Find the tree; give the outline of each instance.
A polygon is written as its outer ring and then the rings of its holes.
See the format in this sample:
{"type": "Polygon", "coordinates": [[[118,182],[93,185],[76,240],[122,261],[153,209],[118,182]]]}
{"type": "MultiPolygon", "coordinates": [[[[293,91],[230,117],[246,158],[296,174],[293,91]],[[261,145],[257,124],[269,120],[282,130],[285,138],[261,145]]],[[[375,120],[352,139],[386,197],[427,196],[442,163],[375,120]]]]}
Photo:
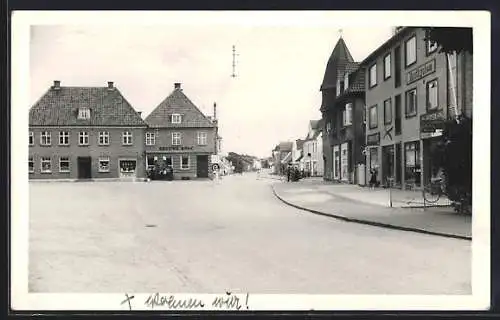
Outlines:
{"type": "Polygon", "coordinates": [[[460,53],[466,51],[473,54],[473,35],[472,28],[456,27],[429,27],[425,28],[426,34],[426,39],[436,43],[441,46],[440,52],[449,53],[455,52],[460,53]]]}

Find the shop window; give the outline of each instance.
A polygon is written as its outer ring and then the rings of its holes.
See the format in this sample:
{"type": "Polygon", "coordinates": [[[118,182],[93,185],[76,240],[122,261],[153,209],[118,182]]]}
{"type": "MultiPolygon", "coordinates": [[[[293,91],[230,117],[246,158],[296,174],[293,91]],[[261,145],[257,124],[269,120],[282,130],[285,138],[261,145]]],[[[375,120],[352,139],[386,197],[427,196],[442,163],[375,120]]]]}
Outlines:
{"type": "MultiPolygon", "coordinates": [[[[135,172],[136,165],[136,161],[134,160],[120,160],[120,171],[123,173],[131,173],[135,172]]],[[[109,165],[109,162],[108,163],[109,165]]]]}
{"type": "Polygon", "coordinates": [[[109,157],[100,157],[99,160],[99,172],[109,172],[110,170],[110,162],[109,157]]]}
{"type": "Polygon", "coordinates": [[[416,41],[416,37],[414,36],[413,36],[405,42],[405,66],[409,66],[415,63],[417,59],[416,55],[417,55],[416,41]]]}
{"type": "Polygon", "coordinates": [[[377,172],[379,167],[378,154],[378,149],[377,147],[373,147],[369,149],[370,159],[370,170],[377,170],[377,172]]]}
{"type": "Polygon", "coordinates": [[[420,185],[420,166],[421,168],[420,159],[420,145],[418,141],[405,144],[405,179],[407,184],[412,185],[412,184],[416,185],[420,185]]]}
{"type": "Polygon", "coordinates": [[[109,145],[109,132],[104,131],[100,131],[102,132],[99,132],[99,145],[109,145]]]}
{"type": "Polygon", "coordinates": [[[392,123],[392,102],[390,98],[384,101],[384,124],[386,124],[387,125],[392,123]]]}
{"type": "Polygon", "coordinates": [[[434,110],[438,108],[438,83],[437,79],[427,82],[426,87],[426,100],[427,110],[434,110]]]}
{"type": "Polygon", "coordinates": [[[51,158],[49,157],[42,157],[41,160],[41,172],[44,173],[50,173],[52,172],[51,167],[51,158]]]}
{"type": "Polygon", "coordinates": [[[33,173],[34,171],[34,161],[33,157],[29,157],[28,161],[29,169],[29,173],[33,173]]]}
{"type": "Polygon", "coordinates": [[[369,70],[369,86],[370,88],[376,86],[377,82],[377,65],[375,64],[371,66],[369,70]]]}
{"type": "Polygon", "coordinates": [[[70,161],[69,157],[60,157],[59,162],[59,172],[70,172],[70,161]]]}
{"type": "Polygon", "coordinates": [[[411,117],[416,115],[417,111],[417,94],[416,89],[413,89],[406,92],[406,117],[411,117]]]}
{"type": "Polygon", "coordinates": [[[369,128],[372,129],[377,128],[378,126],[378,118],[377,105],[373,105],[375,106],[370,107],[369,116],[369,128]]]}
{"type": "Polygon", "coordinates": [[[181,156],[181,169],[189,169],[190,165],[189,160],[189,156],[181,156]]]}

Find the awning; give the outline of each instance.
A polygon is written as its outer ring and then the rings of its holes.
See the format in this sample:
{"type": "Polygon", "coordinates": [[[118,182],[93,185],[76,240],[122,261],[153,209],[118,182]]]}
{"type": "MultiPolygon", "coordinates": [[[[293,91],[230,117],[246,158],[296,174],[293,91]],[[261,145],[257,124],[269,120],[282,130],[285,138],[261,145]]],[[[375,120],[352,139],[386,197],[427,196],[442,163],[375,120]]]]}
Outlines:
{"type": "Polygon", "coordinates": [[[289,162],[290,162],[292,154],[290,151],[281,162],[283,164],[289,162]]]}

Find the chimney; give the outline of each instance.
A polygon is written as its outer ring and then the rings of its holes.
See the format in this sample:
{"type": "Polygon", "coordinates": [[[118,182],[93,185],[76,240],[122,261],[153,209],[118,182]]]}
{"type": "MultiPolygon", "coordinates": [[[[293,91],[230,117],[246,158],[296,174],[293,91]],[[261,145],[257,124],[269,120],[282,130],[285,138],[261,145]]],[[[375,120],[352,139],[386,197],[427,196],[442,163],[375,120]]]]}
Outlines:
{"type": "Polygon", "coordinates": [[[174,89],[179,90],[181,90],[181,83],[174,83],[174,89]]]}
{"type": "Polygon", "coordinates": [[[62,83],[58,80],[54,80],[53,89],[58,90],[60,89],[60,83],[62,83]]]}
{"type": "Polygon", "coordinates": [[[215,121],[217,119],[216,115],[217,116],[216,112],[216,108],[217,108],[216,104],[214,101],[213,110],[213,117],[215,121]]]}
{"type": "Polygon", "coordinates": [[[108,81],[108,89],[112,90],[114,87],[114,83],[112,81],[108,81]]]}

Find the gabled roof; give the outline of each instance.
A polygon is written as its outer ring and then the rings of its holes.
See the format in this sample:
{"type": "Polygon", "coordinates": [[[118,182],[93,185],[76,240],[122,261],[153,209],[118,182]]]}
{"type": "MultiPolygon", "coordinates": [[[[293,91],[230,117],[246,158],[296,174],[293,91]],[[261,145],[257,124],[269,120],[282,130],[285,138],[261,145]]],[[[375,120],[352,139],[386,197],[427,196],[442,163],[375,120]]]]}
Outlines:
{"type": "Polygon", "coordinates": [[[111,81],[109,87],[63,87],[58,84],[53,86],[30,108],[29,115],[29,125],[34,126],[146,126],[139,113],[135,111],[128,101],[126,100],[117,88],[113,87],[111,81]],[[86,107],[90,108],[90,119],[78,119],[78,111],[80,107],[86,107]]]}
{"type": "Polygon", "coordinates": [[[341,37],[337,43],[327,63],[327,64],[322,84],[320,90],[322,90],[335,87],[338,79],[344,75],[346,68],[351,68],[354,61],[343,39],[341,37]]]}
{"type": "Polygon", "coordinates": [[[208,128],[215,127],[214,123],[207,118],[183,92],[177,83],[174,91],[164,100],[146,117],[145,121],[150,127],[157,128],[183,128],[187,127],[208,128]],[[182,121],[179,125],[171,122],[171,114],[182,114],[182,121]]]}
{"type": "Polygon", "coordinates": [[[287,152],[292,151],[293,147],[293,143],[291,142],[280,142],[279,147],[279,151],[283,152],[287,152]]]}

